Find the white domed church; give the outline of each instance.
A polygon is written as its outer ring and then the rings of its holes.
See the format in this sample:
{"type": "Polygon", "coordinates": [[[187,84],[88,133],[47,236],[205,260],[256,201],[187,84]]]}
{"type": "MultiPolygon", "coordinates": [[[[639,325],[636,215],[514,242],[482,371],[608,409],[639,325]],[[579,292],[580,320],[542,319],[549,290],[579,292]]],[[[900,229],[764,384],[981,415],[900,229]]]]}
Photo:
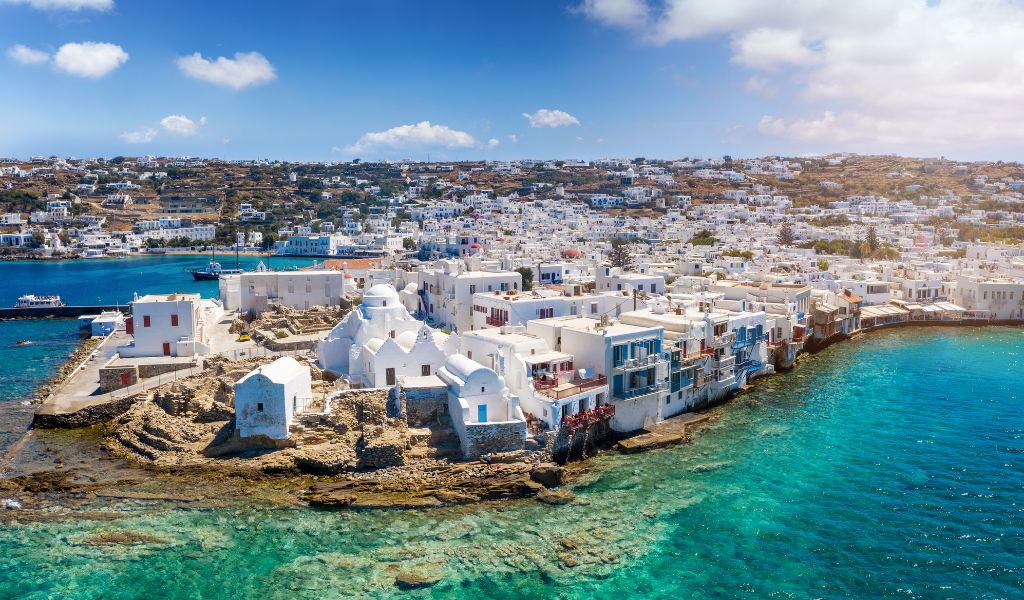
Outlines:
{"type": "Polygon", "coordinates": [[[379,284],[371,287],[363,296],[361,305],[352,310],[317,346],[318,361],[321,367],[341,377],[348,377],[352,384],[368,387],[394,386],[401,377],[433,375],[445,363],[446,357],[443,347],[448,338],[446,334],[435,331],[423,322],[412,317],[402,302],[397,290],[391,284],[379,284]]]}

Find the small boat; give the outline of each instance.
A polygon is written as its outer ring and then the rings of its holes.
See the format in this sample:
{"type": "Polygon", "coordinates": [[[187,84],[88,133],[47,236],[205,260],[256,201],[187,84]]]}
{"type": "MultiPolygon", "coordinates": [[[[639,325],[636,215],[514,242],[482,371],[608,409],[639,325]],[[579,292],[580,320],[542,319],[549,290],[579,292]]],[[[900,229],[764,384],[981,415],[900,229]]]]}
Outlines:
{"type": "Polygon", "coordinates": [[[21,308],[50,307],[60,307],[65,305],[60,296],[54,295],[34,295],[30,294],[19,297],[16,307],[21,308]]]}
{"type": "Polygon", "coordinates": [[[198,269],[186,269],[193,277],[196,280],[218,280],[221,276],[241,274],[243,269],[225,269],[219,262],[211,261],[204,268],[198,269]]]}
{"type": "Polygon", "coordinates": [[[216,261],[216,250],[213,246],[210,262],[203,269],[185,269],[185,271],[190,273],[196,281],[215,280],[219,280],[221,276],[242,274],[243,270],[238,267],[238,256],[236,251],[236,269],[224,269],[220,263],[216,261]]]}

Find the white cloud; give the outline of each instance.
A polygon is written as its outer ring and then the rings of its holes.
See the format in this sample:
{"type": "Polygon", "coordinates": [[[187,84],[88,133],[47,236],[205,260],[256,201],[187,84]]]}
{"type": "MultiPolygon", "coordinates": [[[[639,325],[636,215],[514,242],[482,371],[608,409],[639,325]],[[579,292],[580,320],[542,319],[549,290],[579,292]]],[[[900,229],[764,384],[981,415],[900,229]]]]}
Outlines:
{"type": "Polygon", "coordinates": [[[626,26],[640,25],[647,20],[649,11],[644,0],[584,0],[579,9],[589,17],[609,25],[626,26]]]}
{"type": "Polygon", "coordinates": [[[7,56],[12,60],[21,64],[28,65],[44,63],[48,61],[51,56],[47,52],[30,48],[21,44],[17,44],[7,49],[7,56]]]}
{"type": "Polygon", "coordinates": [[[354,143],[344,148],[344,152],[351,154],[371,154],[400,151],[412,149],[428,149],[433,148],[454,149],[475,147],[477,143],[473,136],[466,132],[455,130],[443,125],[431,124],[428,120],[415,124],[400,125],[382,132],[367,132],[354,143]]]}
{"type": "Polygon", "coordinates": [[[508,134],[508,139],[514,144],[518,143],[519,139],[517,134],[510,134],[509,136],[508,134]]]}
{"type": "MultiPolygon", "coordinates": [[[[644,20],[613,13],[607,4],[613,0],[588,0],[579,7],[586,16],[602,24],[629,29],[647,43],[664,44],[677,40],[720,39],[730,44],[734,64],[757,71],[778,71],[793,83],[793,116],[767,116],[757,125],[760,133],[803,142],[848,143],[853,150],[946,152],[955,150],[991,148],[993,144],[1016,145],[1024,135],[1024,119],[1020,119],[1020,98],[1024,97],[1024,53],[1016,51],[1024,25],[1024,4],[1011,0],[906,0],[901,2],[796,0],[779,3],[720,0],[710,3],[699,0],[644,0],[644,20]]],[[[747,90],[764,92],[766,81],[750,79],[747,90]]]]}
{"type": "Polygon", "coordinates": [[[778,91],[769,79],[756,75],[748,78],[745,82],[743,88],[745,92],[752,94],[765,96],[767,97],[774,96],[778,91]]]}
{"type": "Polygon", "coordinates": [[[170,115],[160,120],[160,125],[166,130],[172,133],[180,135],[191,136],[197,134],[200,126],[205,125],[206,121],[205,117],[201,118],[198,124],[187,117],[183,115],[170,115]]]}
{"type": "Polygon", "coordinates": [[[559,110],[538,109],[534,114],[523,113],[523,117],[527,118],[532,128],[538,128],[547,127],[554,128],[573,125],[580,125],[578,119],[569,113],[559,110]]]}
{"type": "Polygon", "coordinates": [[[773,70],[780,66],[789,65],[806,65],[815,62],[816,54],[805,45],[800,31],[790,31],[767,28],[758,28],[737,37],[733,43],[734,54],[732,61],[753,68],[764,70],[773,70]]]}
{"type": "Polygon", "coordinates": [[[114,44],[95,42],[83,42],[81,43],[67,43],[60,47],[54,56],[54,63],[57,69],[72,75],[89,78],[99,78],[104,77],[127,61],[130,57],[121,47],[114,44]]]}
{"type": "Polygon", "coordinates": [[[2,0],[0,3],[4,3],[14,5],[26,5],[38,10],[70,10],[75,11],[86,9],[105,11],[112,9],[114,5],[113,0],[2,0]]]}
{"type": "Polygon", "coordinates": [[[187,76],[238,90],[251,86],[266,84],[276,79],[275,67],[259,52],[235,53],[234,58],[219,57],[215,60],[209,60],[203,57],[199,52],[190,55],[179,57],[176,62],[180,70],[187,76]]]}
{"type": "Polygon", "coordinates": [[[124,132],[118,137],[128,143],[147,143],[156,138],[158,133],[156,129],[149,127],[131,131],[124,132]]]}
{"type": "Polygon", "coordinates": [[[496,138],[492,138],[488,140],[486,144],[486,148],[491,149],[496,148],[500,145],[500,141],[496,138]]]}

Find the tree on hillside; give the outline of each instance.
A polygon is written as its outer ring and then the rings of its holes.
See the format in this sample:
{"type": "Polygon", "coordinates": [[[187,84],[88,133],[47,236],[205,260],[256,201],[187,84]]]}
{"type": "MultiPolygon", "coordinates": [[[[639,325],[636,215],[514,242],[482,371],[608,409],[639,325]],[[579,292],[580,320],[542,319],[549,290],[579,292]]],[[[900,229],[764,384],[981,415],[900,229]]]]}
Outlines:
{"type": "Polygon", "coordinates": [[[779,229],[778,238],[778,243],[783,246],[791,246],[795,241],[795,236],[793,232],[791,223],[785,221],[779,229]]]}
{"type": "Polygon", "coordinates": [[[879,242],[876,230],[874,226],[868,227],[866,241],[869,249],[873,254],[879,247],[879,242]]]}
{"type": "Polygon", "coordinates": [[[523,281],[522,290],[525,291],[529,291],[532,289],[533,281],[533,270],[528,267],[520,267],[514,270],[519,273],[522,277],[522,283],[523,281]]]}
{"type": "Polygon", "coordinates": [[[629,247],[629,242],[623,238],[619,237],[615,237],[611,241],[612,248],[608,255],[608,259],[613,267],[617,267],[625,271],[629,270],[632,266],[632,254],[629,247]]]}

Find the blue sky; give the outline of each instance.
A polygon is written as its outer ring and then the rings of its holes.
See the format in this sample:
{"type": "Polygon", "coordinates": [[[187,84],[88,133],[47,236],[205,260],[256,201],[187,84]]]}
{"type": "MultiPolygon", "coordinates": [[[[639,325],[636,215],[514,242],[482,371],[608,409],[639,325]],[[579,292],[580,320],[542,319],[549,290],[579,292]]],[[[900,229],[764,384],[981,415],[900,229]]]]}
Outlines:
{"type": "Polygon", "coordinates": [[[712,5],[691,0],[343,1],[152,2],[121,0],[0,0],[0,155],[67,155],[166,154],[320,160],[351,158],[475,158],[643,156],[658,157],[788,154],[847,150],[1018,159],[1024,124],[1018,122],[1024,58],[1002,55],[999,72],[983,72],[1001,43],[1019,37],[1021,8],[1006,0],[966,0],[941,4],[893,0],[900,10],[881,9],[867,0],[852,0],[846,12],[821,9],[821,0],[793,0],[794,8],[778,9],[778,3],[720,0],[712,5]],[[900,44],[908,38],[926,50],[969,62],[960,71],[907,56],[900,44]],[[968,69],[972,93],[956,93],[968,69]],[[871,50],[895,43],[885,56],[871,55],[871,50]],[[978,30],[993,40],[977,42],[978,30]]]}

